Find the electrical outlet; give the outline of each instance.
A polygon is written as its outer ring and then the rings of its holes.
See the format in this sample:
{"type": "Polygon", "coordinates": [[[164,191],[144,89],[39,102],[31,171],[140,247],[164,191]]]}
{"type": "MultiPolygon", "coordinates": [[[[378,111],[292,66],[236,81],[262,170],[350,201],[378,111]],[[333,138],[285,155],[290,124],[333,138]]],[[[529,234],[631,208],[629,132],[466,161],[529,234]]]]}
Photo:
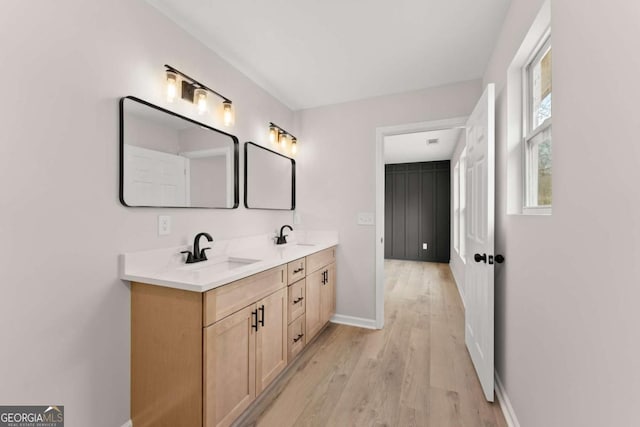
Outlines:
{"type": "Polygon", "coordinates": [[[359,212],[358,215],[357,220],[357,224],[362,225],[374,225],[375,223],[374,218],[374,214],[373,213],[365,212],[359,212]]]}
{"type": "Polygon", "coordinates": [[[294,225],[298,225],[301,224],[302,220],[301,219],[301,215],[298,211],[294,211],[293,216],[293,223],[294,225]]]}
{"type": "Polygon", "coordinates": [[[158,218],[158,234],[159,236],[168,235],[171,233],[171,216],[167,215],[159,215],[158,218]]]}
{"type": "Polygon", "coordinates": [[[428,246],[427,243],[423,243],[422,248],[423,250],[427,250],[428,246]]]}

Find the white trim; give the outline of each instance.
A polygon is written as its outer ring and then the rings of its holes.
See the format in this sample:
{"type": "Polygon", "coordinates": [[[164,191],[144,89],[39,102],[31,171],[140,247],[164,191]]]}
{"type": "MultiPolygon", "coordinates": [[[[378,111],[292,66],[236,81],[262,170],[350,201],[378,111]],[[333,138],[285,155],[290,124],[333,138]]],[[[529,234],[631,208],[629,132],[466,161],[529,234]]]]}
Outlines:
{"type": "Polygon", "coordinates": [[[497,398],[501,409],[508,427],[520,427],[520,424],[517,418],[510,401],[507,395],[503,385],[498,375],[497,371],[495,371],[495,389],[497,398]]]}
{"type": "Polygon", "coordinates": [[[129,420],[123,424],[122,427],[133,427],[133,425],[132,420],[129,420]]]}
{"type": "Polygon", "coordinates": [[[331,318],[331,322],[333,323],[364,328],[369,329],[378,329],[376,326],[376,320],[350,316],[337,314],[331,318]]]}
{"type": "Polygon", "coordinates": [[[384,189],[385,185],[384,164],[384,137],[389,136],[420,132],[442,130],[456,128],[464,128],[466,125],[467,117],[456,117],[447,119],[428,121],[376,128],[375,165],[376,199],[376,224],[375,247],[375,272],[376,280],[375,287],[376,291],[375,296],[375,328],[382,329],[384,325],[384,189]]]}
{"type": "Polygon", "coordinates": [[[460,285],[461,281],[456,277],[455,269],[451,268],[451,261],[450,259],[449,268],[452,274],[452,276],[456,285],[456,288],[463,304],[464,311],[466,311],[466,306],[464,293],[460,285]]]}

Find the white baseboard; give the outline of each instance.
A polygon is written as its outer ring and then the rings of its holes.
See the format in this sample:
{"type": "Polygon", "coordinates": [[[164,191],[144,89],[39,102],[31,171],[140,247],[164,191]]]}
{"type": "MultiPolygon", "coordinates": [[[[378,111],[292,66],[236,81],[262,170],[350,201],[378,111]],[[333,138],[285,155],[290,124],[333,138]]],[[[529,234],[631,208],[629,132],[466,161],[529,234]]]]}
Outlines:
{"type": "Polygon", "coordinates": [[[133,427],[133,425],[132,420],[128,420],[127,422],[122,425],[122,427],[133,427]]]}
{"type": "Polygon", "coordinates": [[[331,322],[334,323],[364,328],[371,329],[376,329],[376,323],[375,319],[369,319],[363,318],[344,315],[336,314],[331,318],[331,322]]]}
{"type": "Polygon", "coordinates": [[[508,427],[520,427],[520,425],[510,401],[507,395],[503,385],[496,371],[495,374],[496,395],[508,427]]]}

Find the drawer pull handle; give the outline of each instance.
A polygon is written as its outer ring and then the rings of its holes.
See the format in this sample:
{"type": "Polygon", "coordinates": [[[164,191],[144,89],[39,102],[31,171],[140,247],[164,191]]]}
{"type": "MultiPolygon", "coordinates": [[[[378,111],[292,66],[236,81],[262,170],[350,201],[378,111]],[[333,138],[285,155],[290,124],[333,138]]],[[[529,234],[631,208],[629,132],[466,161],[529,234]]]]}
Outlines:
{"type": "Polygon", "coordinates": [[[297,304],[303,300],[304,300],[304,297],[300,297],[296,299],[293,302],[293,304],[297,304]]]}
{"type": "Polygon", "coordinates": [[[300,334],[295,338],[293,340],[294,344],[295,343],[302,339],[302,338],[304,335],[305,334],[300,334]]]}
{"type": "Polygon", "coordinates": [[[305,270],[303,269],[305,268],[301,267],[297,269],[294,269],[293,273],[296,274],[301,272],[305,270]]]}
{"type": "Polygon", "coordinates": [[[251,326],[256,332],[258,329],[258,314],[257,310],[253,310],[251,314],[252,314],[252,322],[253,324],[251,326]],[[253,323],[254,321],[255,323],[253,323]]]}
{"type": "Polygon", "coordinates": [[[260,325],[264,327],[265,311],[265,307],[264,305],[260,305],[262,306],[257,309],[261,311],[261,316],[260,325]]]}
{"type": "Polygon", "coordinates": [[[328,270],[326,270],[322,272],[322,284],[324,285],[328,283],[329,281],[328,274],[328,270]]]}

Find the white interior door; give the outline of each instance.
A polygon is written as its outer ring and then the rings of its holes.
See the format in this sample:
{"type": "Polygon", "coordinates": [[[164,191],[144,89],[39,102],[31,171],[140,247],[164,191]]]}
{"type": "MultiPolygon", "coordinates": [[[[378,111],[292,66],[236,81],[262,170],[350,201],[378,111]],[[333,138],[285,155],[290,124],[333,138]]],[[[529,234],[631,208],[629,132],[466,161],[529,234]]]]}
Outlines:
{"type": "Polygon", "coordinates": [[[124,144],[124,158],[126,163],[123,176],[125,193],[124,198],[128,206],[161,206],[180,207],[189,206],[186,169],[188,165],[188,159],[177,155],[124,144]]]}
{"type": "Polygon", "coordinates": [[[465,341],[487,400],[494,401],[494,228],[495,170],[494,138],[495,128],[495,84],[489,84],[469,118],[467,124],[466,201],[466,253],[468,254],[465,273],[465,341]]]}

